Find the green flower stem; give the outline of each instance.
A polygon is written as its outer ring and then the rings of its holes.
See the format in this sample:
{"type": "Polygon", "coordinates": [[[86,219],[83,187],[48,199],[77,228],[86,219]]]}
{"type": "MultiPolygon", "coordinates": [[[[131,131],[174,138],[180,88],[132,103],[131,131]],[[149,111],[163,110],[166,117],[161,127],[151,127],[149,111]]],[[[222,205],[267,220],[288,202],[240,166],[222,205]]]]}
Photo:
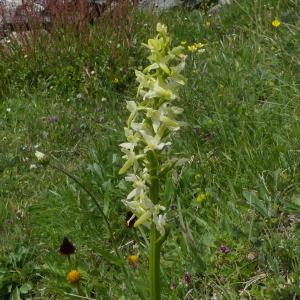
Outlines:
{"type": "MultiPolygon", "coordinates": [[[[150,290],[150,300],[160,300],[160,253],[161,243],[157,243],[160,237],[159,233],[156,229],[155,225],[152,221],[151,225],[150,242],[150,249],[149,268],[150,290]]],[[[149,150],[148,154],[148,158],[150,166],[149,171],[151,178],[151,184],[149,190],[150,199],[154,204],[158,204],[159,200],[159,179],[157,175],[158,171],[158,161],[155,152],[149,150]]]]}
{"type": "Polygon", "coordinates": [[[72,264],[70,255],[67,255],[68,262],[70,267],[71,270],[72,268],[72,264]]]}
{"type": "Polygon", "coordinates": [[[158,204],[159,198],[159,187],[158,168],[158,161],[156,155],[154,151],[148,151],[147,156],[147,157],[149,161],[149,172],[151,179],[151,184],[149,190],[149,194],[150,198],[154,205],[157,204],[158,204]]]}
{"type": "Polygon", "coordinates": [[[157,231],[154,223],[152,222],[151,226],[150,247],[150,260],[149,264],[150,284],[150,299],[153,300],[160,300],[160,250],[160,246],[161,244],[156,243],[157,239],[158,239],[159,235],[158,231],[157,231]]]}

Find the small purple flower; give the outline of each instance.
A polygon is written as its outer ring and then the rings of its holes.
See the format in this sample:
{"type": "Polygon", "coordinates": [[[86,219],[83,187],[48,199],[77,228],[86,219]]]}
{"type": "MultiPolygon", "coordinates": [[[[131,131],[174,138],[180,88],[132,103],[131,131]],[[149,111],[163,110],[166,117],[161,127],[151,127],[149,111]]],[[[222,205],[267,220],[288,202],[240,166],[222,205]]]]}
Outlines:
{"type": "Polygon", "coordinates": [[[184,276],[184,280],[187,285],[191,285],[192,283],[192,277],[190,273],[189,272],[185,272],[184,276]]]}
{"type": "Polygon", "coordinates": [[[230,251],[230,249],[224,245],[222,244],[220,247],[220,251],[225,254],[228,254],[230,251]]]}
{"type": "Polygon", "coordinates": [[[48,118],[48,119],[50,123],[54,123],[58,122],[58,116],[54,115],[50,115],[48,118]]]}

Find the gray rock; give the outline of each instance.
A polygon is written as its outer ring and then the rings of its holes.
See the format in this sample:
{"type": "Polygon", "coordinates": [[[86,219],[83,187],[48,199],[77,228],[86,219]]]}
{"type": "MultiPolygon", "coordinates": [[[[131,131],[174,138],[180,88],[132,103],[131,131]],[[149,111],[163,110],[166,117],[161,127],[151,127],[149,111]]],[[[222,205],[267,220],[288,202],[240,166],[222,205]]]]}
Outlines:
{"type": "Polygon", "coordinates": [[[183,2],[184,1],[178,0],[141,0],[139,3],[139,7],[144,10],[157,10],[162,11],[160,10],[165,10],[179,6],[182,6],[183,2]]]}
{"type": "MultiPolygon", "coordinates": [[[[157,10],[159,11],[169,9],[175,7],[182,6],[183,4],[193,8],[198,7],[199,7],[201,3],[204,0],[140,0],[139,5],[140,8],[146,10],[157,10]]],[[[232,3],[232,0],[218,0],[218,4],[211,8],[210,13],[213,14],[217,13],[222,7],[222,6],[227,5],[232,3]]]]}
{"type": "Polygon", "coordinates": [[[16,28],[20,28],[20,30],[24,30],[28,29],[30,21],[33,20],[38,23],[42,23],[49,22],[49,18],[43,15],[43,13],[46,7],[46,0],[10,0],[0,0],[0,38],[15,30],[16,28]]]}
{"type": "Polygon", "coordinates": [[[218,13],[219,13],[219,12],[222,8],[223,6],[228,5],[232,3],[232,0],[219,0],[217,5],[214,6],[209,10],[209,14],[214,15],[218,13]]]}

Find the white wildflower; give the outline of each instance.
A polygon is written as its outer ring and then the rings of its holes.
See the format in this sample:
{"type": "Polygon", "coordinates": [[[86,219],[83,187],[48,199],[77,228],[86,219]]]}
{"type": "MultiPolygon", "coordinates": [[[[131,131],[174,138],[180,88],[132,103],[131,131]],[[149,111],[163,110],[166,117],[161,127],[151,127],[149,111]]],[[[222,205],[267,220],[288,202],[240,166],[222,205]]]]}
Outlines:
{"type": "Polygon", "coordinates": [[[45,154],[39,151],[37,151],[36,150],[35,155],[38,161],[42,161],[45,160],[46,156],[45,154]]]}

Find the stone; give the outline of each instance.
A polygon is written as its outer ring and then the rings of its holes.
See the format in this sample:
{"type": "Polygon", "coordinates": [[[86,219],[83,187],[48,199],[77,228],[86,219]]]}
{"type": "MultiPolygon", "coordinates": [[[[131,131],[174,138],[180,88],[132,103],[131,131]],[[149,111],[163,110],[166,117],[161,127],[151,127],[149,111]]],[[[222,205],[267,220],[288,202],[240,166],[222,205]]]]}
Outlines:
{"type": "Polygon", "coordinates": [[[28,1],[16,0],[0,0],[0,38],[5,36],[9,33],[18,29],[22,31],[29,29],[29,23],[38,24],[43,24],[50,21],[43,13],[46,7],[46,2],[43,0],[28,1]]]}
{"type": "Polygon", "coordinates": [[[138,5],[142,10],[157,10],[162,11],[160,10],[165,10],[179,6],[181,6],[183,5],[183,1],[179,0],[141,0],[138,5]]]}
{"type": "Polygon", "coordinates": [[[226,5],[228,5],[232,3],[232,0],[219,0],[217,5],[213,6],[209,11],[210,16],[211,15],[215,15],[226,5]]]}

